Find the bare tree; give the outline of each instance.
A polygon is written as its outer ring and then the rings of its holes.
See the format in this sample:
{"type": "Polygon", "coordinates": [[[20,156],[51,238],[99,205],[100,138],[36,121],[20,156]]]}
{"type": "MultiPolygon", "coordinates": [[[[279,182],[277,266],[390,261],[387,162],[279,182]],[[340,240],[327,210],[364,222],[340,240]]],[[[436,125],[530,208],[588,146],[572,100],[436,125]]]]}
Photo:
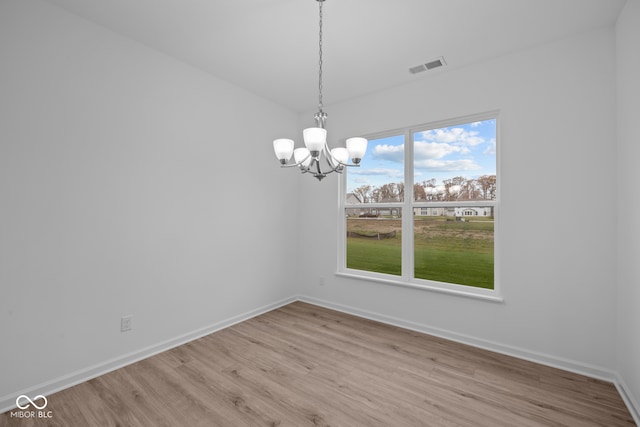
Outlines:
{"type": "Polygon", "coordinates": [[[371,196],[370,198],[371,202],[376,203],[382,201],[381,190],[379,187],[374,187],[371,192],[371,196]]]}
{"type": "Polygon", "coordinates": [[[434,178],[428,180],[424,180],[421,184],[424,194],[424,199],[427,200],[436,200],[437,198],[435,190],[436,179],[434,178]]]}
{"type": "Polygon", "coordinates": [[[378,188],[379,192],[379,201],[391,202],[400,201],[399,194],[399,189],[397,183],[389,183],[385,184],[378,188]]]}
{"type": "Polygon", "coordinates": [[[425,191],[425,187],[419,183],[415,183],[413,188],[414,194],[414,200],[417,201],[427,200],[426,192],[425,191]]]}
{"type": "Polygon", "coordinates": [[[469,179],[464,181],[461,185],[459,196],[458,195],[458,200],[473,200],[477,199],[476,181],[473,179],[469,179]]]}
{"type": "Polygon", "coordinates": [[[497,182],[496,175],[483,175],[477,179],[478,186],[483,199],[492,200],[496,200],[496,188],[497,182]]]}
{"type": "MultiPolygon", "coordinates": [[[[425,180],[420,183],[415,183],[413,187],[413,196],[415,201],[444,201],[467,200],[495,200],[496,196],[496,175],[484,175],[476,179],[469,179],[459,176],[443,180],[442,184],[438,184],[435,178],[425,180]]],[[[372,202],[400,202],[404,200],[404,183],[388,183],[378,187],[364,186],[357,188],[352,192],[365,203],[372,202]]]]}
{"type": "Polygon", "coordinates": [[[358,199],[361,203],[368,203],[370,202],[370,198],[371,186],[369,185],[363,185],[353,190],[353,193],[358,199]]]}

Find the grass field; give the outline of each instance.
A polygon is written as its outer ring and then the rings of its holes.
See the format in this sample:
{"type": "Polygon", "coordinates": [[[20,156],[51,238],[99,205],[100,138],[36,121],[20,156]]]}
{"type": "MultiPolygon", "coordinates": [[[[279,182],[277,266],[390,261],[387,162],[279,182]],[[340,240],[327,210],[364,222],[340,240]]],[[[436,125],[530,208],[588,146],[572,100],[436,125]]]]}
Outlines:
{"type": "MultiPolygon", "coordinates": [[[[414,218],[414,230],[415,278],[493,289],[494,283],[494,222],[486,218],[462,222],[440,217],[418,217],[414,218]]],[[[366,235],[374,235],[395,230],[397,234],[395,238],[379,240],[353,237],[347,237],[347,267],[349,268],[395,275],[401,275],[401,219],[371,219],[349,218],[347,222],[347,230],[366,235]]]]}

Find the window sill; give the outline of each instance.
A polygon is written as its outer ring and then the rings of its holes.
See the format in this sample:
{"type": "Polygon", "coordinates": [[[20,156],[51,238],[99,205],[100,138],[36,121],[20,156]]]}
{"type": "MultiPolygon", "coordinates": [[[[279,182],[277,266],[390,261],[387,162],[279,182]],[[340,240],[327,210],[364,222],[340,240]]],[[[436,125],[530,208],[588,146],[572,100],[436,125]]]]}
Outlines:
{"type": "MultiPolygon", "coordinates": [[[[407,282],[391,278],[370,276],[348,272],[335,272],[336,276],[354,279],[370,281],[391,285],[441,293],[482,300],[499,303],[504,303],[504,298],[496,291],[492,291],[479,288],[471,288],[472,290],[457,289],[449,288],[433,285],[419,283],[407,282]]],[[[459,285],[450,285],[454,287],[459,285]]]]}

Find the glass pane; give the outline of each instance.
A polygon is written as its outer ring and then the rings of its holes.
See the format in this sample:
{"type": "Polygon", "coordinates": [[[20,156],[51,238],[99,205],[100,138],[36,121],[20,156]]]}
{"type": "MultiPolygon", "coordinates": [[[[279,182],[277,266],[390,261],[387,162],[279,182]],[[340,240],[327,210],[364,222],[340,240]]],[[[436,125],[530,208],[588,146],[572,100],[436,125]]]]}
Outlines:
{"type": "Polygon", "coordinates": [[[379,203],[395,203],[404,201],[404,134],[389,137],[369,140],[367,152],[359,167],[347,168],[346,204],[379,203]]]}
{"type": "Polygon", "coordinates": [[[354,211],[351,207],[346,209],[346,227],[347,231],[346,248],[346,268],[401,276],[401,209],[396,207],[373,208],[354,211]]]}
{"type": "Polygon", "coordinates": [[[494,224],[493,207],[418,207],[414,208],[414,273],[416,278],[492,289],[494,285],[494,224]]]}
{"type": "Polygon", "coordinates": [[[413,133],[414,147],[414,201],[455,201],[496,200],[496,119],[485,120],[413,133]]]}

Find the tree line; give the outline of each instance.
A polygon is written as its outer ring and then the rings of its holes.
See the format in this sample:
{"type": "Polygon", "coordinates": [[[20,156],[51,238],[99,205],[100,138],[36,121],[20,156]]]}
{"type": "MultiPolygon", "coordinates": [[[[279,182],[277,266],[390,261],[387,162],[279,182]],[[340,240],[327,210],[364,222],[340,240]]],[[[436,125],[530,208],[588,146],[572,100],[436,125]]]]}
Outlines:
{"type": "MultiPolygon", "coordinates": [[[[438,185],[435,178],[413,184],[413,196],[415,201],[457,201],[480,200],[496,200],[496,175],[484,175],[474,179],[469,179],[460,176],[444,180],[438,185]]],[[[405,187],[404,183],[388,183],[380,186],[362,185],[351,192],[361,203],[404,202],[405,187]]]]}

